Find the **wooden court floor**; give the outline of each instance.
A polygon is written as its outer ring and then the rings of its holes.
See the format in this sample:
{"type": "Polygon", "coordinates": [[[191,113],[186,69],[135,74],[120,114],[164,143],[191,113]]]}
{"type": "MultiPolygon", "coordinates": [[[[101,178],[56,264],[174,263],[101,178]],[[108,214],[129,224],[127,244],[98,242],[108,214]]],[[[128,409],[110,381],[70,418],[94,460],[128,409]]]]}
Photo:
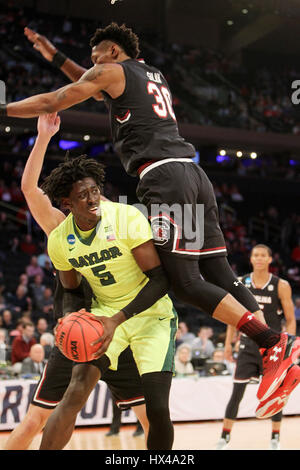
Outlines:
{"type": "MultiPolygon", "coordinates": [[[[123,425],[118,436],[106,437],[107,427],[100,427],[76,428],[70,441],[64,450],[140,450],[145,449],[144,436],[132,437],[136,426],[128,425],[123,425]]],[[[222,421],[204,421],[206,422],[178,423],[174,425],[175,431],[174,450],[214,450],[216,444],[220,436],[222,425],[222,421]]],[[[271,428],[271,420],[239,419],[235,424],[228,450],[268,450],[271,428]]],[[[300,450],[300,416],[294,417],[284,417],[282,422],[281,431],[281,450],[300,450]]],[[[0,449],[2,449],[9,433],[1,431],[0,434],[0,449]]],[[[38,449],[41,436],[37,436],[34,441],[31,448],[33,450],[38,449]]]]}

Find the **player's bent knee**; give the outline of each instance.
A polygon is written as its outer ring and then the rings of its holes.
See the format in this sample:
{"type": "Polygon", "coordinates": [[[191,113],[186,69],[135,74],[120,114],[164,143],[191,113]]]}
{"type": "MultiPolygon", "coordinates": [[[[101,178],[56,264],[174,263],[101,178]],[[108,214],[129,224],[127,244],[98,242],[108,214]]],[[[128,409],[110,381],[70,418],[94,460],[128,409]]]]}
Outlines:
{"type": "Polygon", "coordinates": [[[31,405],[26,416],[24,420],[24,422],[26,426],[26,430],[25,432],[31,435],[33,435],[41,431],[44,427],[49,417],[53,410],[43,408],[32,405],[31,405]]]}
{"type": "Polygon", "coordinates": [[[153,404],[153,403],[146,406],[147,415],[149,422],[151,425],[156,423],[160,425],[163,420],[169,420],[169,408],[167,405],[159,404],[153,404]]]}
{"type": "Polygon", "coordinates": [[[84,405],[89,395],[95,386],[98,381],[100,377],[100,373],[97,367],[92,365],[84,364],[79,364],[74,366],[70,383],[65,393],[63,398],[62,403],[64,407],[75,408],[79,411],[84,405]]]}
{"type": "Polygon", "coordinates": [[[73,380],[70,384],[63,398],[62,402],[62,406],[70,408],[74,408],[80,410],[85,403],[87,396],[86,390],[83,382],[73,380]]]}

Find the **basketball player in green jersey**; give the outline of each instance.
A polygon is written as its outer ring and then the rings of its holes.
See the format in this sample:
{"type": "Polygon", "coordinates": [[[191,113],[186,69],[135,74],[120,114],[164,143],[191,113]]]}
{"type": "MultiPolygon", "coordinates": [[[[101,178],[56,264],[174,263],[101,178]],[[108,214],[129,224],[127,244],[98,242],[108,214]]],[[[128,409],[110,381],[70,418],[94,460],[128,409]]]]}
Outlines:
{"type": "Polygon", "coordinates": [[[62,282],[67,291],[67,302],[75,296],[82,275],[87,279],[95,295],[92,312],[99,315],[106,331],[100,351],[92,362],[74,365],[70,384],[62,400],[50,417],[44,432],[41,449],[62,449],[71,437],[76,417],[98,380],[108,367],[116,369],[118,355],[130,344],[140,374],[145,398],[149,429],[147,444],[148,449],[171,449],[173,440],[173,428],[169,414],[168,401],[173,368],[174,340],[177,320],[174,314],[171,301],[167,295],[168,285],[152,240],[152,233],[148,222],[141,212],[133,207],[100,200],[103,175],[102,166],[93,160],[83,156],[65,162],[55,169],[45,181],[42,188],[50,200],[63,203],[71,212],[62,223],[50,233],[48,240],[48,251],[55,267],[59,270],[62,282]]]}
{"type": "MultiPolygon", "coordinates": [[[[73,362],[65,357],[55,345],[34,393],[26,415],[19,425],[14,428],[4,446],[4,450],[27,450],[34,439],[42,430],[49,417],[62,398],[71,378],[73,362]]],[[[38,123],[38,135],[33,148],[26,163],[22,177],[21,186],[31,214],[47,236],[66,218],[65,214],[54,207],[38,185],[47,146],[52,136],[58,132],[60,125],[60,120],[57,114],[40,116],[38,123]]],[[[149,425],[147,418],[142,386],[140,377],[130,349],[126,348],[119,357],[117,372],[109,369],[101,378],[107,385],[111,392],[113,399],[121,410],[131,407],[142,424],[146,438],[149,425]]],[[[59,280],[59,276],[56,276],[56,285],[54,297],[54,318],[56,322],[64,313],[62,302],[63,289],[59,280]]],[[[89,304],[93,293],[83,278],[82,295],[78,297],[78,304],[75,309],[84,308],[89,309],[89,304]]],[[[100,197],[105,201],[104,195],[100,197]]]]}

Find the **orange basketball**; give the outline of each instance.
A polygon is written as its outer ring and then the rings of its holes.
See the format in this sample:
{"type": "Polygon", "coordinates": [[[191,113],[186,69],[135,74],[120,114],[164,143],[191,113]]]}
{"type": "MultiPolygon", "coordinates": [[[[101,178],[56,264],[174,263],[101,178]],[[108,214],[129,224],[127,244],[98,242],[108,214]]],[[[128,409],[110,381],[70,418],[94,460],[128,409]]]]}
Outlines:
{"type": "Polygon", "coordinates": [[[72,313],[63,318],[59,324],[56,331],[56,343],[61,352],[69,359],[76,362],[87,362],[93,360],[93,353],[95,353],[101,344],[101,343],[91,347],[91,343],[103,335],[103,327],[100,322],[93,318],[93,316],[84,311],[72,313]]]}

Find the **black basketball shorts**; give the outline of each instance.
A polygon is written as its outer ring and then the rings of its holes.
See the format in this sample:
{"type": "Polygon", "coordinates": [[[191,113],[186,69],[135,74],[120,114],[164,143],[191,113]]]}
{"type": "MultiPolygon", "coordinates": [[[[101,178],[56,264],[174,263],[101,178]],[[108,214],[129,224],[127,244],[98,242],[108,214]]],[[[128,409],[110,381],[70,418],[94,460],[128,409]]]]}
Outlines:
{"type": "MultiPolygon", "coordinates": [[[[51,354],[48,362],[45,367],[32,399],[32,404],[47,409],[54,409],[61,400],[69,384],[71,377],[74,363],[68,359],[61,353],[57,347],[54,347],[51,354]]],[[[125,409],[145,403],[141,380],[135,363],[130,348],[128,348],[119,355],[118,371],[107,370],[101,379],[106,383],[111,392],[113,398],[121,409],[125,409]]]]}
{"type": "Polygon", "coordinates": [[[234,377],[234,383],[246,383],[252,380],[258,380],[262,372],[262,358],[257,345],[249,338],[242,338],[239,349],[234,377]]]}
{"type": "Polygon", "coordinates": [[[218,256],[227,256],[225,241],[219,223],[218,209],[212,185],[204,171],[190,159],[185,159],[169,159],[156,162],[151,164],[142,170],[137,188],[137,196],[139,200],[147,209],[147,215],[151,223],[155,245],[158,251],[163,250],[178,256],[182,256],[197,259],[201,257],[218,256]]]}

